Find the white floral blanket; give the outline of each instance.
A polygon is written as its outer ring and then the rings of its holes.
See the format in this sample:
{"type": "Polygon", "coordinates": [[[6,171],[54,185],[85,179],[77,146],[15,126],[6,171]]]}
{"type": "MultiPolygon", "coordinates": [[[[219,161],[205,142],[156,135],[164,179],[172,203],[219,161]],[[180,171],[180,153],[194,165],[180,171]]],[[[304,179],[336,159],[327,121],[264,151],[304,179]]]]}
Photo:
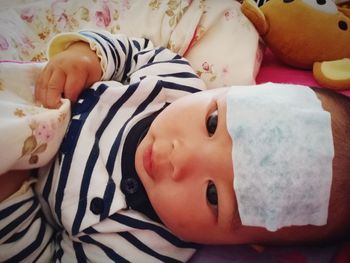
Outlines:
{"type": "Polygon", "coordinates": [[[0,175],[9,170],[16,169],[30,169],[43,166],[54,157],[59,148],[69,122],[70,116],[70,102],[66,99],[62,99],[62,105],[57,109],[47,109],[37,104],[34,100],[34,87],[37,76],[45,64],[44,62],[37,63],[3,62],[0,65],[0,124],[0,159],[0,175]]]}
{"type": "Polygon", "coordinates": [[[259,69],[262,56],[261,48],[259,46],[259,37],[253,26],[241,12],[239,3],[234,0],[207,1],[201,0],[58,0],[2,0],[0,4],[0,60],[46,61],[46,44],[56,33],[86,29],[98,29],[107,30],[113,33],[121,33],[131,36],[149,38],[154,44],[167,47],[178,53],[187,57],[201,78],[205,80],[209,87],[225,86],[235,84],[254,84],[256,75],[259,69]]]}

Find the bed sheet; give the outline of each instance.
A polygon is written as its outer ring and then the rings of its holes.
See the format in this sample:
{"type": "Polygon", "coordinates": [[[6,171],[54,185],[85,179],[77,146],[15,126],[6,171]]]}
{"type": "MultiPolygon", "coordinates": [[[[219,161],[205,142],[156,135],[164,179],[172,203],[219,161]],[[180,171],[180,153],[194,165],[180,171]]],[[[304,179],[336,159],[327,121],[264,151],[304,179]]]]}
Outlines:
{"type": "MultiPolygon", "coordinates": [[[[312,70],[306,70],[293,68],[286,65],[277,59],[269,49],[266,49],[264,55],[260,70],[257,76],[256,81],[258,84],[270,81],[277,83],[281,83],[300,84],[312,87],[321,88],[319,84],[315,81],[312,74],[312,70]]],[[[350,97],[350,88],[349,90],[340,91],[338,92],[350,97]]]]}
{"type": "Polygon", "coordinates": [[[214,262],[223,263],[251,263],[255,262],[264,263],[330,263],[328,262],[337,263],[343,262],[336,260],[339,250],[338,245],[328,246],[315,246],[307,247],[303,246],[263,247],[257,249],[247,245],[240,245],[238,246],[208,246],[198,251],[191,259],[188,263],[210,263],[214,262]]]}

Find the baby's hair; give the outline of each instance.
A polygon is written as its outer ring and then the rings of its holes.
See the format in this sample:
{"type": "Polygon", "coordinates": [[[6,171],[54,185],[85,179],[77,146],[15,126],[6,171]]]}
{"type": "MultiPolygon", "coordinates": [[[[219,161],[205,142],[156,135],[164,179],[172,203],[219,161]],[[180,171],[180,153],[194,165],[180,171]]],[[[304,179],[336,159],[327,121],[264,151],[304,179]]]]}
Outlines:
{"type": "Polygon", "coordinates": [[[350,213],[347,205],[350,203],[350,98],[344,95],[324,89],[315,89],[315,91],[321,100],[323,108],[331,113],[332,125],[335,155],[333,161],[333,178],[331,192],[330,208],[329,213],[334,215],[337,219],[338,223],[334,230],[338,236],[349,237],[350,229],[350,213]]]}
{"type": "Polygon", "coordinates": [[[321,95],[323,106],[325,109],[331,113],[332,121],[332,129],[334,141],[334,145],[336,153],[334,164],[339,169],[343,170],[342,174],[347,172],[348,175],[350,175],[350,124],[350,98],[342,94],[323,89],[321,90],[316,90],[317,94],[321,95]]]}

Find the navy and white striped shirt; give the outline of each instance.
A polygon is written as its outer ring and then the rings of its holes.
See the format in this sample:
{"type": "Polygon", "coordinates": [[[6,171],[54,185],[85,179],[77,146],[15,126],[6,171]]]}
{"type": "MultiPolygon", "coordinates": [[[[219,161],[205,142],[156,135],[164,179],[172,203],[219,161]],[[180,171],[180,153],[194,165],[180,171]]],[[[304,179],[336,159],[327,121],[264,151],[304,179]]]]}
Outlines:
{"type": "MultiPolygon", "coordinates": [[[[129,171],[126,167],[127,160],[134,158],[136,143],[125,144],[135,135],[130,135],[135,129],[151,119],[168,105],[180,97],[205,89],[205,85],[196,75],[186,60],[164,48],[153,48],[152,43],[144,39],[130,39],[125,36],[83,31],[79,33],[70,33],[59,35],[51,44],[59,43],[64,46],[70,41],[86,40],[100,57],[104,73],[102,81],[94,84],[91,88],[84,91],[79,100],[73,107],[71,120],[60,151],[52,165],[41,169],[36,189],[40,196],[41,210],[36,209],[32,221],[36,220],[43,226],[34,228],[30,225],[20,233],[27,242],[21,257],[27,261],[53,256],[54,260],[65,262],[184,262],[195,252],[196,244],[185,242],[176,237],[163,226],[140,212],[130,208],[124,194],[129,189],[132,193],[138,185],[121,173],[129,171]],[[41,234],[38,246],[32,246],[28,241],[34,239],[28,237],[41,234]],[[55,227],[54,233],[48,221],[55,227]]],[[[22,209],[23,204],[13,203],[23,213],[15,216],[8,212],[10,220],[15,220],[29,210],[28,206],[22,209]]],[[[38,204],[32,196],[30,202],[38,204]]]]}

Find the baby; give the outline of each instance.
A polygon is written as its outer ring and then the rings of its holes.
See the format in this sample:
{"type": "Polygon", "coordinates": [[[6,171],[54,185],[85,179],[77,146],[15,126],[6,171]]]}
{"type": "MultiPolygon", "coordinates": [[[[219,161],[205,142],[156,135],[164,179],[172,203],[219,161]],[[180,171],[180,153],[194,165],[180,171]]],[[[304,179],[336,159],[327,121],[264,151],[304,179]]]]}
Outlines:
{"type": "MultiPolygon", "coordinates": [[[[25,172],[10,172],[1,176],[1,242],[2,260],[75,261],[86,260],[99,262],[111,260],[125,262],[177,262],[186,261],[193,253],[197,243],[224,244],[268,243],[294,243],[327,240],[348,236],[350,213],[347,205],[350,200],[349,155],[350,104],[348,98],[322,90],[313,91],[305,87],[295,92],[316,102],[316,112],[322,112],[323,128],[334,135],[322,137],[334,146],[334,160],[332,149],[326,150],[325,164],[331,166],[333,176],[330,183],[320,184],[328,191],[326,201],[321,205],[326,214],[326,221],[289,224],[282,220],[273,231],[267,229],[272,225],[259,222],[251,224],[246,223],[245,205],[236,182],[241,171],[233,156],[235,151],[239,152],[239,141],[237,133],[230,125],[236,122],[244,126],[245,119],[233,118],[234,106],[233,101],[238,100],[233,88],[222,88],[204,91],[206,86],[182,57],[164,48],[153,48],[152,43],[144,39],[129,39],[124,36],[105,33],[84,31],[77,34],[73,33],[58,35],[51,44],[52,58],[37,78],[35,98],[48,108],[66,107],[66,100],[61,100],[62,95],[75,103],[72,109],[72,116],[60,149],[55,159],[31,177],[25,172]],[[322,107],[317,103],[318,99],[322,102],[322,107]]],[[[260,98],[269,98],[263,93],[260,98]]],[[[311,134],[305,129],[305,136],[311,134]]],[[[329,177],[327,171],[321,174],[329,177]]],[[[318,191],[309,191],[316,195],[318,191]]]]}

